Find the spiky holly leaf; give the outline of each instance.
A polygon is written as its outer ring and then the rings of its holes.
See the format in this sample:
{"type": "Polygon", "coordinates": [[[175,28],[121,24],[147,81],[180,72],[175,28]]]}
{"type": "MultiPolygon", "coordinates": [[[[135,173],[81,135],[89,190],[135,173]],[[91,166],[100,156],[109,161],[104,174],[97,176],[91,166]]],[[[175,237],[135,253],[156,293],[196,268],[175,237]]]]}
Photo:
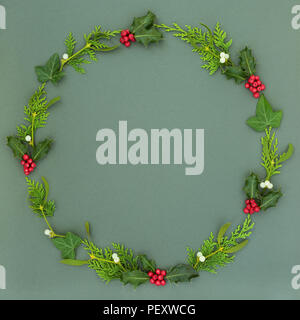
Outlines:
{"type": "Polygon", "coordinates": [[[154,260],[150,260],[146,255],[139,255],[137,258],[141,265],[142,270],[146,271],[155,271],[156,267],[156,264],[154,260]]]}
{"type": "Polygon", "coordinates": [[[13,152],[13,155],[17,158],[21,159],[23,156],[23,155],[28,153],[28,144],[26,144],[18,137],[14,136],[10,136],[8,137],[7,138],[7,146],[10,147],[13,152]]]}
{"type": "Polygon", "coordinates": [[[138,270],[134,270],[136,271],[131,271],[123,272],[121,275],[120,279],[126,286],[126,284],[130,284],[135,288],[140,285],[148,281],[149,281],[149,276],[145,272],[138,270]]]}
{"type": "Polygon", "coordinates": [[[147,11],[149,12],[144,16],[136,18],[135,17],[132,24],[130,27],[130,32],[133,33],[137,41],[141,43],[146,47],[151,43],[157,42],[163,38],[163,34],[155,27],[154,26],[154,22],[156,18],[155,13],[154,15],[151,11],[147,11]]]}
{"type": "Polygon", "coordinates": [[[199,275],[194,269],[191,265],[185,264],[178,264],[168,270],[166,277],[167,280],[174,283],[183,282],[188,282],[193,278],[195,278],[199,276],[199,275]]]}
{"type": "Polygon", "coordinates": [[[276,207],[278,201],[282,196],[283,195],[281,191],[279,190],[277,191],[272,191],[267,194],[267,195],[263,197],[260,206],[260,208],[264,210],[264,211],[271,207],[276,207]]]}
{"type": "Polygon", "coordinates": [[[247,77],[249,77],[256,72],[256,62],[251,50],[247,47],[244,48],[244,49],[240,51],[240,66],[245,73],[247,77]]]}
{"type": "Polygon", "coordinates": [[[259,190],[258,186],[259,184],[259,180],[258,176],[254,173],[252,173],[246,178],[245,183],[243,190],[245,192],[248,199],[254,199],[259,198],[259,190]]]}
{"type": "Polygon", "coordinates": [[[224,74],[226,75],[227,79],[234,79],[236,83],[240,84],[241,83],[247,79],[247,73],[239,66],[228,66],[224,74]]]}
{"type": "Polygon", "coordinates": [[[81,243],[81,238],[78,236],[70,232],[68,232],[65,237],[61,237],[53,238],[52,241],[56,248],[60,250],[63,259],[75,259],[76,253],[75,254],[75,250],[81,243]]]}
{"type": "Polygon", "coordinates": [[[267,100],[264,95],[261,95],[258,101],[256,109],[256,116],[252,117],[247,120],[247,124],[253,129],[257,131],[263,131],[269,126],[273,128],[278,128],[280,125],[282,117],[282,111],[273,111],[273,110],[270,104],[267,100]]]}
{"type": "Polygon", "coordinates": [[[38,80],[43,83],[49,81],[50,81],[55,84],[56,83],[64,76],[64,74],[60,69],[61,64],[59,56],[56,52],[50,58],[44,66],[37,66],[35,67],[35,71],[37,75],[38,80]]]}
{"type": "Polygon", "coordinates": [[[52,139],[46,138],[46,139],[40,142],[36,145],[34,146],[33,150],[32,159],[35,161],[40,160],[46,156],[50,150],[52,145],[53,141],[52,139]]]}

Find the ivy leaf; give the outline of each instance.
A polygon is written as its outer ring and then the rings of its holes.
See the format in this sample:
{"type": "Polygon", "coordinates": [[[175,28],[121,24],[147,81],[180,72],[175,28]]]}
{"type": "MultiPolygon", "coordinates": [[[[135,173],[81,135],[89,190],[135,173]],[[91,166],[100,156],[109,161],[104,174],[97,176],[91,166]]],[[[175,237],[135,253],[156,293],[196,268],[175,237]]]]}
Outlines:
{"type": "Polygon", "coordinates": [[[261,96],[258,101],[256,109],[256,116],[252,117],[247,120],[247,124],[253,129],[257,131],[263,131],[269,126],[274,128],[278,128],[280,125],[282,117],[282,111],[273,111],[271,106],[269,102],[267,100],[264,95],[261,95],[261,96]]]}
{"type": "Polygon", "coordinates": [[[241,83],[247,79],[247,73],[239,66],[230,66],[226,69],[225,74],[228,80],[229,79],[234,79],[236,83],[240,84],[241,83]]]}
{"type": "Polygon", "coordinates": [[[169,281],[173,283],[184,282],[188,282],[193,278],[195,278],[199,276],[199,274],[194,270],[192,266],[185,264],[178,264],[168,270],[166,278],[169,281]]]}
{"type": "Polygon", "coordinates": [[[260,206],[260,208],[264,210],[264,211],[271,207],[276,207],[278,201],[282,196],[283,195],[281,191],[279,190],[277,191],[272,191],[267,194],[267,195],[263,197],[260,206]]]}
{"type": "Polygon", "coordinates": [[[35,67],[35,71],[37,75],[39,81],[43,83],[49,81],[53,83],[57,83],[64,75],[64,73],[60,71],[60,67],[61,65],[59,55],[55,52],[50,58],[44,66],[37,66],[35,67]]]}
{"type": "Polygon", "coordinates": [[[46,138],[46,139],[38,143],[33,149],[32,159],[36,161],[41,159],[45,157],[47,155],[51,148],[53,141],[52,139],[46,138]]]}
{"type": "Polygon", "coordinates": [[[256,64],[254,56],[252,54],[252,50],[247,47],[244,48],[244,49],[240,51],[240,66],[245,73],[247,78],[248,77],[249,77],[256,72],[256,64]]]}
{"type": "Polygon", "coordinates": [[[60,250],[62,255],[63,260],[64,259],[75,259],[76,254],[75,253],[75,249],[79,246],[81,242],[81,238],[74,234],[70,232],[68,232],[65,237],[57,237],[52,239],[52,241],[56,248],[60,250]]]}
{"type": "Polygon", "coordinates": [[[150,11],[148,11],[147,15],[141,17],[135,18],[134,19],[132,24],[130,27],[130,32],[133,33],[137,41],[141,43],[146,47],[151,43],[156,42],[157,42],[163,38],[163,34],[155,27],[154,26],[154,22],[156,18],[155,14],[154,14],[150,11]]]}
{"type": "Polygon", "coordinates": [[[136,271],[131,271],[123,272],[121,275],[120,279],[125,285],[129,283],[130,284],[135,288],[140,285],[148,281],[149,281],[149,276],[145,272],[138,270],[134,270],[136,271]]]}
{"type": "Polygon", "coordinates": [[[219,244],[220,244],[223,238],[223,237],[228,229],[230,227],[231,223],[227,223],[225,224],[220,228],[217,239],[218,243],[219,244]]]}
{"type": "Polygon", "coordinates": [[[154,260],[149,260],[146,255],[140,255],[139,254],[138,259],[140,262],[142,266],[142,268],[143,270],[148,272],[149,271],[155,271],[156,267],[156,264],[154,260]]]}
{"type": "Polygon", "coordinates": [[[240,250],[245,247],[248,243],[248,240],[244,240],[244,241],[236,245],[231,247],[232,248],[226,249],[222,252],[227,253],[234,253],[240,250]]]}
{"type": "Polygon", "coordinates": [[[248,199],[260,198],[259,197],[259,190],[258,186],[259,184],[259,180],[258,176],[254,173],[251,173],[246,179],[245,184],[243,190],[245,193],[248,199]]]}
{"type": "Polygon", "coordinates": [[[17,158],[21,159],[24,154],[27,153],[28,153],[28,145],[24,143],[23,142],[19,137],[14,136],[11,136],[7,137],[7,146],[10,147],[13,152],[13,155],[17,158]]]}
{"type": "Polygon", "coordinates": [[[292,144],[290,144],[289,143],[288,148],[286,152],[281,154],[278,160],[278,163],[281,163],[287,160],[292,156],[294,152],[294,148],[292,144]]]}
{"type": "Polygon", "coordinates": [[[73,266],[80,266],[85,265],[89,263],[88,260],[84,260],[68,259],[64,259],[60,261],[60,263],[73,266]]]}

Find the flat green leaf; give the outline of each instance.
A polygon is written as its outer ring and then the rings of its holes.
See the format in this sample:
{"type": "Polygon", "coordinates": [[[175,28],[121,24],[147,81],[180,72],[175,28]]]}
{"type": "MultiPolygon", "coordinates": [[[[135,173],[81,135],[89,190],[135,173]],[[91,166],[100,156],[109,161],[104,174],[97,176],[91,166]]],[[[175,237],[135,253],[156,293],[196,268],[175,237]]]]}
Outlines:
{"type": "Polygon", "coordinates": [[[226,75],[227,79],[234,79],[236,83],[240,84],[241,83],[247,79],[247,73],[239,66],[228,66],[224,74],[226,75]]]}
{"type": "Polygon", "coordinates": [[[59,55],[55,52],[50,58],[44,66],[39,66],[35,67],[35,71],[37,75],[39,81],[43,83],[49,81],[53,82],[51,83],[56,83],[62,78],[64,74],[60,70],[60,66],[61,64],[59,55]]]}
{"type": "Polygon", "coordinates": [[[270,192],[265,196],[262,199],[260,206],[261,209],[266,210],[271,207],[276,207],[278,201],[282,196],[283,195],[280,190],[276,191],[272,191],[270,192]]]}
{"type": "Polygon", "coordinates": [[[228,229],[231,225],[231,223],[227,223],[225,224],[220,228],[217,239],[218,243],[220,244],[223,238],[223,237],[228,229]]]}
{"type": "Polygon", "coordinates": [[[88,236],[89,239],[90,237],[90,227],[89,222],[85,222],[85,226],[86,232],[88,236]]]}
{"type": "Polygon", "coordinates": [[[147,272],[150,271],[155,271],[156,267],[156,264],[154,260],[150,260],[146,255],[139,255],[138,258],[138,260],[141,264],[143,270],[147,272]]]}
{"type": "Polygon", "coordinates": [[[62,99],[58,96],[59,97],[56,97],[52,99],[47,103],[46,107],[47,109],[62,99]]]}
{"type": "Polygon", "coordinates": [[[50,150],[52,145],[53,141],[52,139],[46,138],[46,139],[34,146],[33,150],[32,159],[35,161],[40,160],[46,156],[50,150]]]}
{"type": "Polygon", "coordinates": [[[246,74],[246,77],[248,77],[256,72],[256,64],[254,56],[252,54],[252,50],[247,47],[244,48],[244,49],[240,51],[240,65],[243,70],[246,74]]]}
{"type": "Polygon", "coordinates": [[[87,265],[89,263],[88,260],[84,260],[68,259],[64,259],[60,261],[60,263],[73,266],[78,266],[87,265]]]}
{"type": "Polygon", "coordinates": [[[290,144],[289,143],[288,148],[286,152],[281,154],[279,158],[278,163],[281,163],[287,160],[292,156],[294,152],[294,148],[292,144],[290,144]]]}
{"type": "Polygon", "coordinates": [[[246,178],[245,183],[243,190],[245,193],[248,199],[255,199],[259,197],[259,187],[258,189],[259,184],[259,180],[258,176],[254,173],[252,173],[246,178]]]}
{"type": "Polygon", "coordinates": [[[13,155],[17,158],[21,159],[23,156],[23,155],[28,153],[28,144],[26,144],[18,137],[13,136],[9,136],[8,138],[7,136],[7,146],[10,147],[13,152],[13,155]]]}
{"type": "Polygon", "coordinates": [[[75,259],[76,254],[75,253],[75,249],[81,244],[81,240],[80,237],[70,232],[68,232],[65,237],[61,237],[53,238],[52,241],[56,248],[60,250],[63,259],[75,259]]]}
{"type": "Polygon", "coordinates": [[[135,18],[134,18],[133,22],[130,28],[130,30],[134,35],[137,41],[141,43],[146,47],[151,43],[157,42],[163,38],[163,36],[162,32],[157,29],[154,25],[154,20],[155,22],[156,16],[150,11],[148,11],[147,15],[141,17],[135,18]]]}
{"type": "Polygon", "coordinates": [[[248,240],[244,240],[244,241],[230,248],[223,251],[225,253],[234,253],[240,250],[246,246],[248,242],[248,240]]]}
{"type": "Polygon", "coordinates": [[[136,271],[131,271],[123,272],[121,275],[120,279],[126,286],[126,284],[130,284],[135,288],[140,285],[146,282],[150,279],[147,273],[143,272],[139,270],[134,270],[136,271]]]}
{"type": "Polygon", "coordinates": [[[192,266],[185,264],[178,264],[168,270],[166,278],[169,281],[173,283],[184,282],[188,282],[193,278],[195,278],[199,276],[199,274],[194,270],[192,266]]]}

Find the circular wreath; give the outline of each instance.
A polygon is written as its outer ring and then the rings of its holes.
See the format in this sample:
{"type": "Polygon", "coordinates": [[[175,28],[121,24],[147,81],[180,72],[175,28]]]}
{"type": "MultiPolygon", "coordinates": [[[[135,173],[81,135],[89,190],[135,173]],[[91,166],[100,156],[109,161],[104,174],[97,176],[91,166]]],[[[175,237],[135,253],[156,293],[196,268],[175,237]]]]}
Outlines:
{"type": "Polygon", "coordinates": [[[117,278],[124,284],[130,284],[136,287],[146,282],[162,287],[168,282],[172,283],[185,282],[197,277],[200,271],[216,272],[218,268],[226,265],[234,260],[234,254],[246,245],[254,224],[251,219],[251,215],[276,206],[282,192],[271,183],[272,176],[279,173],[283,163],[291,157],[294,147],[289,143],[286,152],[279,154],[278,149],[278,142],[273,128],[279,128],[282,117],[282,111],[274,111],[263,93],[265,86],[256,72],[256,61],[250,49],[246,47],[240,51],[238,64],[233,62],[229,51],[232,41],[227,39],[227,35],[218,22],[213,30],[201,23],[198,28],[187,25],[183,28],[174,22],[172,26],[155,24],[155,15],[149,11],[145,16],[134,18],[129,29],[110,31],[97,26],[88,35],[84,35],[85,45],[76,52],[76,41],[70,32],[65,41],[66,51],[61,57],[56,53],[52,55],[45,65],[34,67],[38,80],[42,83],[24,108],[24,124],[17,126],[17,135],[7,137],[7,144],[12,150],[15,157],[21,162],[27,182],[30,207],[35,214],[45,220],[47,228],[44,232],[51,240],[55,247],[61,251],[61,263],[76,266],[88,265],[89,268],[95,270],[99,277],[107,282],[117,278]],[[146,47],[150,44],[159,42],[163,37],[162,31],[169,32],[190,45],[203,61],[202,68],[207,69],[211,75],[219,70],[228,79],[232,79],[238,84],[242,84],[251,92],[253,97],[258,99],[255,116],[250,117],[246,122],[253,130],[264,133],[260,141],[262,146],[261,164],[265,169],[265,176],[262,180],[254,171],[246,177],[244,187],[246,198],[243,212],[247,215],[243,223],[235,228],[230,234],[226,235],[231,223],[223,225],[216,236],[212,233],[206,241],[197,249],[187,248],[186,262],[178,264],[167,269],[158,268],[156,262],[143,254],[135,255],[133,251],[118,243],[112,243],[111,247],[99,248],[91,241],[89,222],[85,223],[87,238],[83,239],[70,231],[63,235],[56,233],[47,218],[53,216],[55,209],[54,201],[48,200],[49,186],[46,179],[42,177],[43,184],[27,177],[36,169],[38,162],[47,156],[54,140],[47,138],[39,142],[34,141],[36,130],[45,126],[48,119],[50,106],[59,101],[60,96],[48,101],[46,94],[46,82],[57,84],[65,76],[63,69],[70,65],[79,73],[85,73],[83,65],[92,61],[97,61],[96,54],[114,50],[123,45],[128,48],[136,42],[146,47]],[[81,244],[89,257],[85,260],[76,260],[76,250],[81,244]],[[110,47],[107,42],[120,35],[120,44],[110,47]]]}

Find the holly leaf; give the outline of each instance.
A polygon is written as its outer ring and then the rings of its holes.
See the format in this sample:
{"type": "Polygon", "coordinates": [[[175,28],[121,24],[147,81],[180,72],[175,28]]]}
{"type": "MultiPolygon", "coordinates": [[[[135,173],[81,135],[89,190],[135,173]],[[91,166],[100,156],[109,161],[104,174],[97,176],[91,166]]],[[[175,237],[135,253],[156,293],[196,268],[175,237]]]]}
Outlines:
{"type": "Polygon", "coordinates": [[[52,239],[52,241],[56,248],[60,250],[63,259],[75,259],[76,253],[75,254],[75,250],[81,243],[81,238],[78,236],[70,232],[68,232],[65,237],[57,237],[52,239]]]}
{"type": "Polygon", "coordinates": [[[248,77],[249,77],[256,72],[256,62],[251,50],[247,47],[244,48],[244,49],[240,51],[240,66],[245,73],[247,78],[248,77]]]}
{"type": "Polygon", "coordinates": [[[256,109],[256,116],[252,117],[247,120],[247,124],[253,129],[257,131],[263,131],[269,126],[273,127],[274,128],[278,128],[280,125],[282,117],[282,111],[273,111],[273,110],[270,104],[267,100],[264,95],[261,95],[258,101],[256,109]]]}
{"type": "Polygon", "coordinates": [[[283,153],[279,156],[278,163],[281,163],[287,160],[292,156],[294,152],[294,148],[292,144],[289,144],[288,147],[287,151],[284,153],[283,153]]]}
{"type": "Polygon", "coordinates": [[[247,73],[239,66],[230,66],[226,68],[225,74],[228,80],[229,79],[234,79],[236,83],[240,84],[241,83],[247,79],[247,73]]]}
{"type": "Polygon", "coordinates": [[[259,197],[259,190],[258,186],[259,184],[259,180],[258,176],[254,173],[252,173],[246,178],[245,183],[243,190],[245,193],[248,199],[260,198],[259,197]]]}
{"type": "Polygon", "coordinates": [[[154,26],[154,22],[156,18],[155,14],[154,14],[150,11],[148,11],[147,15],[140,17],[137,18],[135,17],[131,26],[130,27],[130,32],[134,34],[135,37],[138,42],[143,44],[146,47],[151,43],[157,42],[163,38],[163,35],[161,31],[160,31],[155,27],[154,26]]]}
{"type": "Polygon", "coordinates": [[[49,81],[50,81],[55,84],[56,83],[64,76],[64,72],[60,71],[61,64],[59,56],[56,52],[50,58],[44,66],[37,66],[35,67],[35,71],[37,75],[38,80],[43,83],[49,81]]]}
{"type": "Polygon", "coordinates": [[[8,137],[7,138],[7,146],[10,147],[13,152],[13,155],[17,158],[21,159],[22,158],[24,154],[28,153],[28,144],[26,144],[18,137],[14,136],[10,136],[8,137]]]}
{"type": "Polygon", "coordinates": [[[154,260],[150,260],[146,255],[139,255],[138,257],[138,261],[139,261],[141,265],[143,270],[147,272],[150,271],[155,271],[156,267],[156,264],[154,260]]]}
{"type": "Polygon", "coordinates": [[[242,249],[248,244],[248,240],[244,240],[244,241],[236,245],[231,247],[232,248],[226,249],[222,252],[229,254],[227,253],[234,253],[242,249]]]}
{"type": "Polygon", "coordinates": [[[217,239],[219,245],[220,243],[221,245],[221,242],[223,238],[223,237],[228,229],[230,227],[231,223],[227,223],[225,224],[220,228],[217,239]]]}
{"type": "Polygon", "coordinates": [[[32,159],[35,161],[39,160],[43,158],[47,155],[51,148],[53,141],[52,139],[46,138],[46,139],[40,142],[36,145],[34,146],[33,150],[32,159]]]}
{"type": "Polygon", "coordinates": [[[184,282],[188,282],[193,278],[195,278],[199,276],[199,274],[194,270],[192,266],[185,264],[178,264],[168,270],[167,274],[166,279],[172,283],[184,282]]]}
{"type": "Polygon", "coordinates": [[[267,195],[263,197],[260,206],[260,208],[264,210],[264,211],[271,207],[276,207],[278,201],[282,196],[283,195],[280,190],[276,191],[272,191],[267,194],[267,195]]]}
{"type": "Polygon", "coordinates": [[[149,276],[145,272],[138,270],[134,270],[136,271],[131,271],[123,272],[121,275],[120,279],[125,285],[129,283],[130,284],[135,288],[144,283],[148,281],[149,281],[149,276]]]}

